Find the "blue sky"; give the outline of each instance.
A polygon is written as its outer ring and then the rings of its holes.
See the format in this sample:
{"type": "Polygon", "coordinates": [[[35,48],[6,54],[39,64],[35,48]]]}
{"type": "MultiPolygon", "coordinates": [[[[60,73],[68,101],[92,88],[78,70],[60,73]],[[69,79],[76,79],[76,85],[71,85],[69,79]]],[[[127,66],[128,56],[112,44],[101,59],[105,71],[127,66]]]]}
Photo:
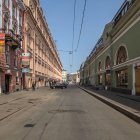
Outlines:
{"type": "MultiPolygon", "coordinates": [[[[77,51],[73,53],[73,62],[72,59],[72,54],[69,54],[69,52],[58,51],[60,50],[69,51],[73,50],[72,49],[73,25],[74,11],[74,0],[40,0],[40,3],[47,21],[49,28],[53,38],[56,42],[56,44],[61,62],[62,62],[63,68],[64,69],[71,73],[72,72],[76,72],[80,67],[81,63],[85,61],[86,58],[89,54],[95,45],[97,41],[100,37],[104,29],[105,24],[106,24],[111,21],[114,16],[120,7],[124,0],[87,0],[87,2],[82,32],[80,41],[79,46],[77,51]]],[[[77,0],[76,8],[75,27],[74,50],[77,46],[78,38],[79,35],[83,9],[85,0],[77,0]]]]}

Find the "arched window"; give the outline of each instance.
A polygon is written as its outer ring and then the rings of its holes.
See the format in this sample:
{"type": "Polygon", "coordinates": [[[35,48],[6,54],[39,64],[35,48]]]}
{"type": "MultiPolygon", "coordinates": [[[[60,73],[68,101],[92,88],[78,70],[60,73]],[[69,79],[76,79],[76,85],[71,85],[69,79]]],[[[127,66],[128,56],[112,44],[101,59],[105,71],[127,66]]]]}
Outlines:
{"type": "Polygon", "coordinates": [[[103,75],[100,73],[102,69],[102,62],[100,60],[98,67],[99,74],[98,75],[98,82],[101,86],[102,84],[103,75]]]}
{"type": "Polygon", "coordinates": [[[102,69],[102,64],[100,60],[98,67],[98,71],[101,71],[102,69]]]}
{"type": "Polygon", "coordinates": [[[116,64],[120,64],[125,62],[127,58],[127,53],[125,47],[121,46],[118,51],[117,56],[116,64]]]}
{"type": "Polygon", "coordinates": [[[105,66],[106,70],[108,68],[110,68],[111,60],[110,62],[110,57],[108,55],[105,62],[105,66]]]}

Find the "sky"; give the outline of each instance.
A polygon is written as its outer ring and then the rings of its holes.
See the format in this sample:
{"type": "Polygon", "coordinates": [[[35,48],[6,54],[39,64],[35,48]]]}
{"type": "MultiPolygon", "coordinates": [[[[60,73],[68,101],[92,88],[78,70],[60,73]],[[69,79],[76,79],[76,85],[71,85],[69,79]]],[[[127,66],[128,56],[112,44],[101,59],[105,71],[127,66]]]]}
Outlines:
{"type": "MultiPolygon", "coordinates": [[[[75,72],[80,69],[80,65],[84,62],[94,47],[96,43],[101,36],[103,32],[105,25],[111,21],[117,12],[124,1],[125,0],[87,0],[84,19],[83,24],[80,41],[79,44],[77,51],[73,52],[73,55],[68,52],[72,50],[73,31],[74,7],[74,0],[40,0],[40,4],[43,10],[44,15],[47,21],[52,37],[55,41],[59,56],[64,69],[68,71],[68,73],[72,73],[75,72]]],[[[74,41],[73,50],[77,48],[78,39],[80,31],[81,24],[83,12],[85,0],[77,0],[76,3],[75,17],[74,32],[74,41]]]]}

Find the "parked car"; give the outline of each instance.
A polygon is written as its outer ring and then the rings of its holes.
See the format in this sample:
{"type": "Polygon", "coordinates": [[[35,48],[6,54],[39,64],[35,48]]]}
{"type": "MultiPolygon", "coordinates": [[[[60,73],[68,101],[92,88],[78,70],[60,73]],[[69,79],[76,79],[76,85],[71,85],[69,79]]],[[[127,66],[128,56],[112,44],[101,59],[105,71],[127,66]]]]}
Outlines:
{"type": "Polygon", "coordinates": [[[69,84],[57,82],[55,84],[54,82],[51,86],[52,89],[59,88],[63,89],[68,87],[66,86],[69,84]]]}

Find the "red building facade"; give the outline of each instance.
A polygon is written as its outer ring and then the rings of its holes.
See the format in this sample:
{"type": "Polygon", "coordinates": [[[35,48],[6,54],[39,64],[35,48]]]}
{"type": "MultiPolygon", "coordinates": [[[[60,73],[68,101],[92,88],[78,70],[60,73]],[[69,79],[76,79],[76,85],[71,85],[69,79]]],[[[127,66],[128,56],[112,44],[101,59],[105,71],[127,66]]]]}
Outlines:
{"type": "Polygon", "coordinates": [[[16,0],[18,1],[12,0],[4,0],[0,1],[0,12],[2,16],[0,18],[1,18],[0,21],[0,93],[6,93],[13,92],[22,88],[22,80],[21,63],[22,43],[23,33],[22,28],[23,30],[23,21],[24,11],[25,9],[22,0],[16,0]]]}

